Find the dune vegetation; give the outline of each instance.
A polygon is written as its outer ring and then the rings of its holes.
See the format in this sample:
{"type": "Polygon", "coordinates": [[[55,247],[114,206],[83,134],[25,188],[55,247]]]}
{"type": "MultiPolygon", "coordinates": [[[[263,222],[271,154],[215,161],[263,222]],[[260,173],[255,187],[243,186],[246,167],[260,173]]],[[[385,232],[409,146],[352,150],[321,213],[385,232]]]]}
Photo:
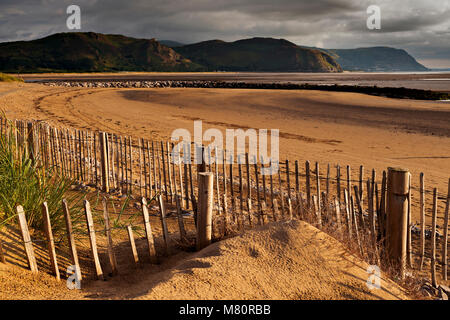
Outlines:
{"type": "Polygon", "coordinates": [[[74,193],[70,195],[68,193],[73,181],[63,175],[54,168],[43,168],[39,159],[33,160],[26,148],[18,147],[14,127],[10,121],[9,125],[11,129],[8,134],[2,134],[0,137],[0,229],[8,224],[16,218],[16,206],[20,204],[24,208],[29,226],[42,231],[43,225],[41,209],[43,202],[47,202],[53,229],[56,234],[64,228],[64,218],[61,204],[63,199],[67,198],[74,222],[74,228],[82,220],[78,219],[82,213],[82,194],[74,193]]]}
{"type": "Polygon", "coordinates": [[[23,79],[8,74],[0,73],[0,82],[23,82],[23,79]]]}

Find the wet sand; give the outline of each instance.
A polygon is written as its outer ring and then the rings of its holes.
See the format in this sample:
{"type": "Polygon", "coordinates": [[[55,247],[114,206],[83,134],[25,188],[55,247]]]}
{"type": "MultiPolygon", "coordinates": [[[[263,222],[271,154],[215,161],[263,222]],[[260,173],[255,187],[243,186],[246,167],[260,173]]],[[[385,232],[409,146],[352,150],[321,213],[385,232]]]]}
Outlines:
{"type": "Polygon", "coordinates": [[[430,90],[446,92],[450,92],[450,72],[429,72],[407,73],[363,73],[355,72],[333,73],[254,73],[222,72],[216,73],[212,72],[208,73],[157,73],[123,72],[121,73],[103,73],[81,74],[36,74],[22,75],[25,81],[60,80],[102,80],[106,81],[123,80],[199,80],[232,81],[258,82],[262,83],[283,82],[302,83],[330,85],[331,84],[350,85],[389,87],[405,87],[415,89],[430,90]]]}

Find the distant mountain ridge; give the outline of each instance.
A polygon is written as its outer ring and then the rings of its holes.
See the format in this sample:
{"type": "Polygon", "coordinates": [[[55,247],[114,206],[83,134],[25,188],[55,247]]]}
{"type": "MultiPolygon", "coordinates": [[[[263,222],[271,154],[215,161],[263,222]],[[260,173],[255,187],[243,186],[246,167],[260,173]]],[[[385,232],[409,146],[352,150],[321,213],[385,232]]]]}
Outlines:
{"type": "Polygon", "coordinates": [[[415,60],[409,53],[402,49],[398,49],[389,47],[366,47],[368,48],[345,49],[321,49],[333,56],[343,69],[347,71],[389,72],[402,71],[426,71],[430,70],[415,60]]]}
{"type": "Polygon", "coordinates": [[[384,72],[393,71],[429,71],[404,50],[387,47],[376,47],[349,49],[324,49],[297,45],[287,40],[261,37],[228,42],[220,40],[212,40],[186,45],[176,41],[148,39],[138,39],[121,35],[108,35],[90,32],[84,33],[73,32],[56,34],[37,40],[0,43],[0,72],[19,73],[44,72],[103,72],[126,71],[164,71],[168,72],[185,71],[189,72],[202,71],[289,72],[333,72],[352,71],[384,72]]]}
{"type": "Polygon", "coordinates": [[[211,40],[189,45],[172,48],[177,52],[196,63],[204,66],[210,71],[245,71],[268,72],[343,72],[340,66],[331,55],[320,50],[304,48],[300,47],[293,43],[283,39],[263,38],[252,38],[231,42],[227,42],[220,40],[211,40]]]}
{"type": "Polygon", "coordinates": [[[159,44],[160,42],[161,44],[171,48],[184,46],[187,44],[176,41],[168,40],[158,40],[159,44]]]}
{"type": "Polygon", "coordinates": [[[161,44],[154,39],[139,39],[118,35],[108,35],[90,32],[88,33],[59,33],[37,40],[0,43],[0,70],[4,72],[94,72],[121,71],[201,71],[205,69],[183,57],[170,48],[161,44]]]}

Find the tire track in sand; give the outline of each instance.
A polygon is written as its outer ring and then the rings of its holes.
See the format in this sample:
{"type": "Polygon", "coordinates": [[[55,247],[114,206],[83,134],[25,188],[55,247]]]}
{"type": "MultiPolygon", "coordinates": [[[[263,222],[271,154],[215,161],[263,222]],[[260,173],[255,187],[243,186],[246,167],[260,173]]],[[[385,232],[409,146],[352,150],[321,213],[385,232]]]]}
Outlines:
{"type": "MultiPolygon", "coordinates": [[[[73,102],[74,99],[96,92],[100,92],[105,90],[89,90],[77,89],[79,90],[61,91],[55,92],[50,94],[44,95],[34,100],[34,109],[39,112],[47,116],[51,120],[58,122],[70,127],[88,130],[109,130],[110,132],[121,133],[118,129],[108,125],[104,122],[102,117],[97,116],[98,120],[79,110],[73,102]],[[51,99],[57,100],[57,99],[63,99],[62,106],[64,111],[63,115],[58,114],[53,110],[51,108],[52,103],[51,99]],[[63,96],[67,94],[67,98],[63,96]],[[67,117],[67,115],[71,115],[71,117],[67,117]],[[101,126],[97,125],[101,122],[101,126]]],[[[61,101],[57,102],[61,104],[61,101]]]]}

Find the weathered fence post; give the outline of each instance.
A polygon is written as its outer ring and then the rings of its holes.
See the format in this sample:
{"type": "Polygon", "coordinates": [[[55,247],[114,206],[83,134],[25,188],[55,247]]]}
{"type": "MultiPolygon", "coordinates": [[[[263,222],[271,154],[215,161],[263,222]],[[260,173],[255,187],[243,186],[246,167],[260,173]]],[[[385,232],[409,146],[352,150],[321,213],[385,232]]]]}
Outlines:
{"type": "Polygon", "coordinates": [[[150,223],[148,210],[147,205],[147,200],[143,197],[142,196],[141,201],[141,202],[143,217],[145,230],[150,258],[152,263],[156,263],[156,253],[152,231],[152,229],[150,223]]]}
{"type": "MultiPolygon", "coordinates": [[[[264,223],[262,206],[260,197],[259,184],[259,180],[258,167],[256,159],[256,156],[255,158],[254,169],[255,173],[256,189],[257,198],[258,208],[258,220],[260,225],[263,225],[264,223]]],[[[286,163],[288,164],[288,159],[286,163]]]]}
{"type": "Polygon", "coordinates": [[[350,196],[350,206],[351,214],[353,218],[353,225],[355,230],[355,234],[359,249],[360,249],[360,253],[363,258],[364,256],[364,252],[363,248],[359,231],[358,226],[358,224],[355,212],[355,207],[354,200],[353,196],[350,196]]]}
{"type": "Polygon", "coordinates": [[[339,163],[336,167],[336,186],[337,198],[340,203],[341,201],[341,191],[340,176],[341,178],[340,170],[340,166],[339,163]]]}
{"type": "Polygon", "coordinates": [[[380,202],[380,221],[382,221],[380,238],[385,247],[386,241],[386,225],[387,221],[386,212],[386,203],[387,183],[387,174],[385,170],[383,172],[381,191],[380,202]]]}
{"type": "Polygon", "coordinates": [[[311,207],[311,199],[310,180],[310,162],[308,161],[305,162],[305,166],[306,182],[305,181],[306,188],[307,206],[309,210],[311,207]]]}
{"type": "Polygon", "coordinates": [[[288,208],[289,220],[292,220],[293,218],[293,213],[292,202],[290,198],[288,198],[287,202],[288,208]]]}
{"type": "Polygon", "coordinates": [[[243,187],[242,170],[240,156],[239,154],[238,156],[238,165],[239,183],[239,197],[240,203],[239,214],[241,217],[242,219],[243,215],[243,205],[244,207],[243,200],[243,187]]]}
{"type": "Polygon", "coordinates": [[[164,202],[161,193],[158,197],[158,199],[160,210],[161,226],[162,224],[163,237],[165,245],[165,254],[168,255],[169,253],[169,248],[168,244],[169,238],[167,225],[166,216],[166,210],[164,202]]]}
{"type": "Polygon", "coordinates": [[[113,242],[111,232],[110,220],[108,211],[107,206],[107,201],[105,197],[103,197],[102,201],[104,217],[105,233],[105,235],[107,239],[107,246],[108,254],[112,272],[112,275],[116,275],[118,273],[116,257],[113,248],[113,242]]]}
{"type": "Polygon", "coordinates": [[[347,189],[344,189],[344,200],[345,204],[346,218],[348,235],[349,239],[352,239],[352,218],[350,208],[349,195],[347,189]]]}
{"type": "MultiPolygon", "coordinates": [[[[184,164],[184,160],[182,163],[181,156],[181,151],[179,147],[178,149],[178,158],[177,156],[178,164],[178,172],[180,183],[180,187],[181,201],[180,205],[182,208],[183,204],[183,200],[185,199],[185,193],[183,181],[183,171],[182,166],[183,164],[185,169],[186,169],[186,166],[184,164]]],[[[186,181],[188,179],[184,180],[186,181]]],[[[186,175],[184,176],[186,177],[186,175]]]]}
{"type": "MultiPolygon", "coordinates": [[[[142,177],[143,165],[143,158],[145,163],[145,152],[143,152],[143,146],[144,148],[143,140],[141,143],[141,139],[138,138],[137,140],[138,144],[139,166],[139,192],[141,197],[145,196],[144,195],[143,190],[143,181],[142,177]]],[[[145,164],[144,162],[144,175],[145,173],[145,164]]],[[[144,177],[145,179],[145,174],[144,177]]]]}
{"type": "Polygon", "coordinates": [[[314,218],[317,219],[317,223],[320,228],[322,225],[321,213],[319,207],[317,195],[313,195],[312,198],[314,209],[314,218]]]}
{"type": "Polygon", "coordinates": [[[37,160],[39,148],[37,138],[35,134],[34,125],[32,122],[28,122],[27,127],[28,132],[27,133],[27,137],[28,151],[33,163],[37,160]]]}
{"type": "Polygon", "coordinates": [[[284,217],[286,213],[285,210],[285,199],[282,185],[281,172],[281,167],[279,161],[277,164],[278,171],[277,169],[278,174],[279,190],[280,199],[281,209],[281,215],[284,217]]]}
{"type": "Polygon", "coordinates": [[[100,135],[99,139],[100,143],[101,161],[102,175],[102,191],[108,193],[109,191],[109,170],[108,149],[108,142],[107,135],[105,132],[101,132],[100,135]]]}
{"type": "MultiPolygon", "coordinates": [[[[227,180],[226,159],[225,150],[222,150],[223,160],[223,206],[225,214],[227,214],[228,210],[227,193],[227,180]]],[[[233,219],[235,223],[237,222],[235,208],[233,184],[233,168],[232,170],[233,163],[232,156],[230,156],[230,166],[229,164],[230,172],[230,192],[231,208],[231,212],[233,219]]]]}
{"type": "Polygon", "coordinates": [[[75,267],[75,273],[77,280],[81,281],[82,280],[82,276],[80,268],[78,256],[75,243],[75,239],[73,233],[73,229],[70,215],[67,201],[64,198],[62,201],[62,205],[65,219],[67,234],[69,247],[71,256],[72,257],[72,261],[75,267]]]}
{"type": "Polygon", "coordinates": [[[421,245],[420,258],[419,269],[422,270],[423,266],[424,259],[425,253],[425,194],[424,177],[424,173],[421,173],[420,176],[420,229],[421,227],[420,234],[420,247],[421,245]]]}
{"type": "Polygon", "coordinates": [[[160,143],[160,149],[162,165],[162,169],[164,181],[164,192],[166,201],[169,201],[168,195],[169,197],[168,190],[167,179],[166,174],[164,150],[164,144],[162,140],[160,143]]]}
{"type": "Polygon", "coordinates": [[[348,164],[346,167],[347,169],[347,189],[350,194],[351,194],[352,187],[351,174],[351,168],[348,164]]]}
{"type": "Polygon", "coordinates": [[[409,267],[412,267],[413,263],[412,250],[412,229],[411,204],[411,200],[412,196],[411,191],[411,175],[409,175],[408,190],[408,211],[407,240],[407,263],[409,267]]]}
{"type": "Polygon", "coordinates": [[[354,187],[353,185],[355,197],[354,199],[356,203],[358,209],[359,215],[359,223],[361,227],[364,230],[366,228],[364,220],[364,215],[361,203],[359,196],[359,193],[358,186],[355,185],[354,187]]]}
{"type": "Polygon", "coordinates": [[[16,208],[23,241],[29,267],[33,274],[38,272],[37,264],[36,261],[33,247],[29,231],[23,207],[19,205],[17,208],[16,208]]]}
{"type": "Polygon", "coordinates": [[[443,236],[442,261],[442,272],[443,280],[447,282],[447,267],[448,263],[447,262],[448,240],[448,230],[449,218],[450,196],[450,180],[449,178],[448,190],[446,202],[446,206],[444,216],[443,236]]]}
{"type": "MultiPolygon", "coordinates": [[[[155,191],[156,189],[156,176],[155,174],[152,175],[152,168],[154,173],[155,173],[155,167],[154,160],[152,163],[152,157],[154,157],[154,153],[151,154],[149,142],[147,139],[146,144],[148,157],[148,161],[149,165],[148,170],[149,181],[148,185],[149,191],[149,197],[152,198],[153,198],[153,183],[155,183],[155,191]]],[[[153,141],[152,143],[152,148],[153,146],[153,141]]]]}
{"type": "Polygon", "coordinates": [[[252,217],[252,212],[251,214],[252,208],[252,203],[251,184],[251,176],[250,169],[249,164],[250,166],[249,159],[249,154],[247,153],[245,153],[246,168],[247,176],[247,206],[249,217],[250,223],[251,225],[252,217]]]}
{"type": "Polygon", "coordinates": [[[169,187],[170,203],[174,203],[174,184],[172,172],[173,162],[173,157],[171,157],[172,152],[171,149],[170,144],[167,140],[166,145],[167,167],[169,184],[169,187]]]}
{"type": "MultiPolygon", "coordinates": [[[[326,183],[326,192],[328,198],[330,194],[330,165],[328,162],[327,166],[327,170],[326,183]]],[[[328,202],[328,199],[327,200],[328,202]]]]}
{"type": "Polygon", "coordinates": [[[133,176],[133,143],[132,138],[130,135],[128,138],[129,149],[128,147],[129,155],[129,182],[128,180],[129,186],[129,190],[126,191],[130,194],[134,193],[133,192],[133,183],[134,185],[133,176]]]}
{"type": "Polygon", "coordinates": [[[380,264],[379,253],[378,254],[377,240],[376,225],[374,205],[374,184],[371,185],[370,180],[369,178],[367,181],[367,203],[369,214],[369,226],[370,232],[371,242],[373,249],[373,262],[378,264],[379,265],[380,264]]]}
{"type": "MultiPolygon", "coordinates": [[[[322,208],[321,194],[320,181],[320,173],[319,164],[317,161],[315,164],[316,183],[316,188],[317,200],[318,210],[321,214],[322,208]]],[[[321,224],[321,221],[320,222],[321,224]]]]}
{"type": "Polygon", "coordinates": [[[340,204],[338,199],[336,197],[333,199],[334,205],[336,218],[337,228],[340,234],[342,235],[341,218],[340,204]]]}
{"type": "Polygon", "coordinates": [[[100,262],[98,254],[96,239],[95,231],[90,204],[87,200],[84,200],[84,208],[87,225],[88,233],[90,241],[91,250],[93,257],[96,271],[97,279],[99,280],[103,280],[103,273],[100,262]]]}
{"type": "Polygon", "coordinates": [[[132,228],[129,224],[127,227],[127,231],[131,247],[133,258],[135,263],[137,264],[139,261],[139,259],[137,251],[135,242],[133,233],[132,228]]]}
{"type": "Polygon", "coordinates": [[[199,179],[198,183],[199,189],[198,199],[199,207],[199,213],[197,219],[197,250],[200,250],[207,246],[211,243],[212,235],[212,221],[213,199],[213,174],[209,172],[202,172],[198,174],[199,179]]]}
{"type": "MultiPolygon", "coordinates": [[[[219,174],[219,170],[218,161],[219,159],[218,154],[218,150],[217,146],[215,146],[214,153],[215,153],[214,157],[215,163],[215,173],[216,187],[217,203],[218,207],[217,212],[220,212],[221,208],[222,208],[220,191],[219,174]]],[[[223,213],[225,216],[225,220],[227,216],[227,214],[224,210],[223,213]]],[[[181,173],[180,176],[181,178],[181,173]]]]}
{"type": "Polygon", "coordinates": [[[42,217],[43,215],[45,233],[47,238],[49,253],[50,263],[55,276],[58,282],[59,280],[60,282],[60,274],[58,266],[56,253],[53,235],[48,207],[47,202],[42,203],[42,217]]]}
{"type": "Polygon", "coordinates": [[[290,175],[289,164],[289,160],[287,160],[285,161],[286,171],[286,179],[287,189],[288,199],[291,199],[290,181],[290,175]]]}
{"type": "MultiPolygon", "coordinates": [[[[117,182],[115,170],[115,165],[114,161],[115,157],[115,151],[114,136],[115,135],[111,134],[110,142],[108,145],[108,158],[109,156],[108,162],[109,160],[108,165],[110,166],[111,170],[112,184],[114,189],[117,189],[117,182]]],[[[89,150],[89,156],[88,156],[90,159],[90,152],[89,150]]],[[[90,150],[90,149],[91,148],[87,149],[90,150]]]]}
{"type": "Polygon", "coordinates": [[[359,198],[361,205],[362,207],[364,203],[364,167],[362,164],[359,169],[359,198]]]}
{"type": "Polygon", "coordinates": [[[432,222],[432,239],[431,247],[432,245],[431,262],[431,271],[432,285],[437,288],[436,271],[436,237],[437,211],[437,207],[438,193],[437,188],[434,188],[433,193],[433,201],[432,222]]]}
{"type": "Polygon", "coordinates": [[[387,235],[387,257],[392,263],[398,267],[399,275],[403,279],[405,275],[407,251],[408,212],[409,186],[409,177],[410,173],[407,169],[397,168],[388,168],[387,195],[387,223],[386,227],[387,235]]]}
{"type": "Polygon", "coordinates": [[[190,198],[194,214],[194,218],[196,222],[197,206],[197,201],[194,194],[194,188],[192,172],[192,164],[190,163],[188,164],[189,172],[189,180],[190,198]]]}

